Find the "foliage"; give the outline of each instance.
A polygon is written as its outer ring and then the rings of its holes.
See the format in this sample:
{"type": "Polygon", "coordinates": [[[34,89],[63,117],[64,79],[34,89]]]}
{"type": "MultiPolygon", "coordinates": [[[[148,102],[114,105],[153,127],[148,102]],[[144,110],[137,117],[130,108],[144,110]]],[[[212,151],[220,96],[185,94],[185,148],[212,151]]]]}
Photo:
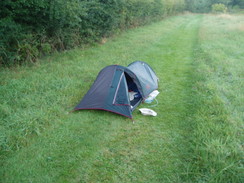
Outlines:
{"type": "Polygon", "coordinates": [[[34,62],[40,55],[51,53],[52,51],[69,49],[87,43],[93,42],[105,37],[109,36],[118,30],[145,24],[158,19],[184,10],[184,0],[96,0],[54,0],[50,1],[42,0],[29,0],[31,1],[21,0],[17,1],[13,0],[8,1],[0,1],[1,10],[0,15],[0,64],[9,65],[30,61],[34,62]]]}
{"type": "Polygon", "coordinates": [[[230,4],[232,7],[236,6],[242,9],[244,9],[244,0],[232,0],[230,3],[230,4]]]}
{"type": "Polygon", "coordinates": [[[211,8],[213,4],[218,4],[220,3],[225,5],[226,7],[231,6],[238,6],[242,8],[244,8],[244,0],[185,0],[186,4],[186,9],[189,11],[199,13],[205,13],[210,12],[212,8],[211,8]]]}
{"type": "Polygon", "coordinates": [[[210,0],[186,0],[187,10],[188,10],[192,12],[201,13],[209,12],[211,7],[212,1],[210,0]]]}
{"type": "Polygon", "coordinates": [[[227,12],[227,8],[224,4],[218,3],[217,4],[213,4],[212,7],[212,12],[215,13],[226,13],[227,12]]]}

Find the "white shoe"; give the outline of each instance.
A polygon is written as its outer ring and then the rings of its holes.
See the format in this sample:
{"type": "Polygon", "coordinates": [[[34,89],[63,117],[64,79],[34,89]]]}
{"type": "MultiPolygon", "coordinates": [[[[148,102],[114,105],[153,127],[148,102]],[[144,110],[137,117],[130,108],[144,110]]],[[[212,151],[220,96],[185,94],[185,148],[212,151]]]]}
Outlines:
{"type": "Polygon", "coordinates": [[[158,114],[154,111],[150,109],[146,108],[142,108],[138,110],[144,115],[158,116],[156,115],[158,114]]]}

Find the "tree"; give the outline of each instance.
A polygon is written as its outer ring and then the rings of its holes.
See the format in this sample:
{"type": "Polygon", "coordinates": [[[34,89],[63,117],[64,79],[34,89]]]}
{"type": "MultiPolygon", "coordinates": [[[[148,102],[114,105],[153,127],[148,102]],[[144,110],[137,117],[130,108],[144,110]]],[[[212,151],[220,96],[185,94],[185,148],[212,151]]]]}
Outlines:
{"type": "Polygon", "coordinates": [[[212,0],[186,0],[186,2],[187,10],[198,13],[202,13],[209,12],[211,10],[212,0]]]}

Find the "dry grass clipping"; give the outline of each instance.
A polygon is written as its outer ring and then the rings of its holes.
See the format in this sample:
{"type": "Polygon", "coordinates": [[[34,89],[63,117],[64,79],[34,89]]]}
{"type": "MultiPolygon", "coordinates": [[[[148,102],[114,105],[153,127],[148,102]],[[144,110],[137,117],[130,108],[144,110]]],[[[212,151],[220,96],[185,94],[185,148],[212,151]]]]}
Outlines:
{"type": "Polygon", "coordinates": [[[224,19],[232,19],[234,17],[229,14],[221,14],[217,16],[224,19]]]}

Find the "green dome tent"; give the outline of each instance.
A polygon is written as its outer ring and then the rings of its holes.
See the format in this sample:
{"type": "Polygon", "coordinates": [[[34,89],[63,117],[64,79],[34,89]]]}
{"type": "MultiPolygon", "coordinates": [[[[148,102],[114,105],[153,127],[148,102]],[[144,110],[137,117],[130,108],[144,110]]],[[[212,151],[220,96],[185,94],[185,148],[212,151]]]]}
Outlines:
{"type": "Polygon", "coordinates": [[[75,110],[90,109],[104,110],[119,114],[127,117],[132,118],[132,113],[139,104],[145,99],[146,99],[151,92],[158,88],[158,79],[155,73],[149,65],[141,61],[137,61],[132,63],[127,67],[115,65],[108,66],[101,70],[98,75],[95,81],[89,90],[80,102],[75,108],[75,110]],[[136,93],[136,97],[131,98],[129,94],[131,92],[136,93]]]}

